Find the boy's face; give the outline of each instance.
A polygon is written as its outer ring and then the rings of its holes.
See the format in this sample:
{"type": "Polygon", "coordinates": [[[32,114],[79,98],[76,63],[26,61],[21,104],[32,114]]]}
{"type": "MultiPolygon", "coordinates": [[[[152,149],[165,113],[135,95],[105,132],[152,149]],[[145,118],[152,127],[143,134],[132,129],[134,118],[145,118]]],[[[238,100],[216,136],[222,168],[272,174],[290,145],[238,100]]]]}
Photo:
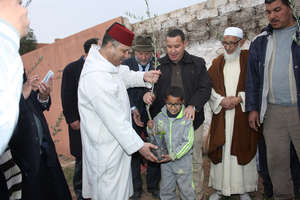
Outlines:
{"type": "Polygon", "coordinates": [[[182,99],[180,97],[176,97],[169,95],[168,96],[166,100],[166,106],[168,111],[173,115],[178,114],[180,112],[181,108],[181,106],[183,103],[182,99]]]}

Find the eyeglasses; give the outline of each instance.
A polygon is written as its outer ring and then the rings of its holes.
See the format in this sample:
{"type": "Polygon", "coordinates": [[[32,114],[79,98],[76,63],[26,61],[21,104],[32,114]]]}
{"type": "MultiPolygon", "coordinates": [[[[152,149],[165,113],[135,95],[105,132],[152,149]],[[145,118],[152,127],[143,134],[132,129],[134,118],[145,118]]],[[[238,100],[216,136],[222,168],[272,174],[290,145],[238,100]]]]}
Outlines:
{"type": "Polygon", "coordinates": [[[223,46],[227,46],[232,47],[236,45],[240,42],[241,39],[235,42],[229,41],[231,42],[221,41],[221,42],[223,46]]]}
{"type": "Polygon", "coordinates": [[[166,103],[166,105],[170,107],[175,106],[173,107],[178,107],[182,105],[181,103],[173,103],[175,104],[171,103],[166,103]]]}
{"type": "Polygon", "coordinates": [[[27,8],[31,2],[31,0],[21,0],[20,3],[21,6],[25,8],[27,8]]]}

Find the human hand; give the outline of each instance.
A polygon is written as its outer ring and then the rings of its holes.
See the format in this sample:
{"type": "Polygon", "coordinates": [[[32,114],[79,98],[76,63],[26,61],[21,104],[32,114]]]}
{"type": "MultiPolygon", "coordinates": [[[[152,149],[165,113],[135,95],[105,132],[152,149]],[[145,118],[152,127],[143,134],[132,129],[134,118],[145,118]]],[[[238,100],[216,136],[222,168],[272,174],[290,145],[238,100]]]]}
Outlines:
{"type": "Polygon", "coordinates": [[[28,77],[27,81],[23,84],[22,91],[23,96],[26,100],[29,97],[32,90],[36,90],[37,87],[38,89],[39,81],[38,83],[39,79],[39,76],[38,75],[34,75],[30,77],[28,77]]]}
{"type": "Polygon", "coordinates": [[[80,130],[80,122],[81,121],[77,120],[71,123],[70,124],[71,128],[74,130],[80,130]]]}
{"type": "Polygon", "coordinates": [[[140,127],[144,127],[144,123],[141,121],[141,117],[139,112],[137,108],[136,108],[132,111],[133,115],[133,118],[136,125],[140,127]]]}
{"type": "Polygon", "coordinates": [[[232,98],[232,101],[235,106],[240,105],[238,104],[242,103],[242,98],[240,96],[232,98]]]}
{"type": "Polygon", "coordinates": [[[249,114],[248,118],[249,124],[250,127],[256,131],[258,131],[259,126],[260,128],[259,115],[257,111],[251,111],[249,114]]]}
{"type": "Polygon", "coordinates": [[[156,98],[153,92],[147,92],[148,93],[145,93],[143,97],[143,101],[147,104],[150,104],[151,105],[155,99],[156,98]],[[151,94],[151,93],[152,93],[152,97],[151,94]]]}
{"type": "Polygon", "coordinates": [[[195,116],[195,111],[194,106],[190,105],[188,106],[184,109],[184,115],[186,120],[191,120],[189,119],[194,120],[195,116]]]}
{"type": "Polygon", "coordinates": [[[158,160],[151,151],[151,149],[155,149],[159,148],[157,146],[150,143],[144,143],[144,145],[139,151],[140,154],[148,160],[150,160],[152,162],[158,162],[158,160]]]}
{"type": "Polygon", "coordinates": [[[235,97],[233,96],[227,96],[229,97],[224,97],[220,104],[222,107],[228,110],[230,110],[234,108],[235,107],[235,103],[234,101],[235,97]]]}
{"type": "Polygon", "coordinates": [[[148,128],[153,129],[154,127],[154,120],[148,120],[147,125],[148,128]]]}
{"type": "Polygon", "coordinates": [[[40,100],[42,100],[43,101],[48,99],[48,95],[49,96],[52,89],[52,86],[53,80],[51,77],[47,83],[43,82],[40,83],[38,88],[39,90],[39,96],[40,100]]]}
{"type": "Polygon", "coordinates": [[[159,163],[163,163],[168,162],[172,160],[172,159],[168,154],[166,155],[162,155],[162,157],[163,159],[159,161],[159,163]]]}
{"type": "Polygon", "coordinates": [[[159,77],[161,74],[160,70],[151,70],[149,71],[144,73],[144,81],[151,83],[156,83],[158,81],[159,77]]]}

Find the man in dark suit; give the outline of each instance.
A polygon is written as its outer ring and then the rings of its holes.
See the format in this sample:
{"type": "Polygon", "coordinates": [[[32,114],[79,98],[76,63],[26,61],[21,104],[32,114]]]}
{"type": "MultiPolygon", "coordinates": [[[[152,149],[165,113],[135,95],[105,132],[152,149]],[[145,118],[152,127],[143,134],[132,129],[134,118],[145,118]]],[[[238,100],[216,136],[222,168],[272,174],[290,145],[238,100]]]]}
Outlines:
{"type": "Polygon", "coordinates": [[[22,185],[22,200],[54,200],[71,200],[71,195],[61,167],[56,153],[55,146],[51,137],[47,122],[42,111],[49,110],[51,103],[50,94],[52,79],[50,79],[48,83],[40,82],[39,77],[35,75],[26,79],[26,75],[24,78],[25,82],[23,85],[22,93],[20,103],[20,113],[18,123],[12,138],[10,142],[10,146],[13,158],[22,171],[23,182],[22,185]]]}
{"type": "MultiPolygon", "coordinates": [[[[148,71],[152,68],[153,52],[152,40],[151,37],[143,36],[137,36],[134,42],[134,48],[133,46],[135,56],[132,57],[124,61],[122,64],[129,66],[130,70],[137,71],[148,71]]],[[[132,88],[128,89],[128,93],[133,117],[133,127],[135,130],[142,138],[146,136],[146,126],[148,118],[145,105],[143,101],[143,96],[147,89],[142,87],[132,88]]],[[[131,167],[132,173],[133,182],[134,194],[131,198],[133,200],[137,200],[141,198],[142,188],[142,183],[140,167],[142,162],[142,157],[138,152],[132,155],[131,167]]],[[[147,168],[147,188],[154,198],[158,198],[159,185],[160,177],[160,167],[158,163],[153,163],[149,161],[147,168]]]]}
{"type": "Polygon", "coordinates": [[[71,63],[66,66],[63,72],[61,91],[61,96],[63,111],[66,121],[68,124],[69,135],[70,149],[71,154],[76,158],[75,164],[75,168],[73,180],[74,189],[78,200],[83,199],[82,194],[82,149],[80,129],[80,118],[78,108],[78,98],[77,94],[79,78],[86,58],[88,54],[90,48],[92,44],[98,44],[98,38],[91,38],[85,42],[83,46],[84,48],[85,54],[75,61],[71,63]]]}

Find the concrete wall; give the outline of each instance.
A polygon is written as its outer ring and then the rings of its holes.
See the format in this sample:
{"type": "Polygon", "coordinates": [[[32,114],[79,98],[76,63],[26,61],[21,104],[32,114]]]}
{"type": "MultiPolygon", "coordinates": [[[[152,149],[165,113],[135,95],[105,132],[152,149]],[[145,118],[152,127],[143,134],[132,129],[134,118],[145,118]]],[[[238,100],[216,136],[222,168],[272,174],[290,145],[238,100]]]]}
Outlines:
{"type": "Polygon", "coordinates": [[[152,34],[153,31],[155,36],[158,40],[158,44],[160,44],[160,50],[164,53],[165,43],[165,38],[167,31],[175,27],[182,29],[185,33],[190,46],[200,45],[221,39],[224,29],[229,26],[237,26],[241,28],[245,31],[246,38],[252,38],[268,23],[264,13],[264,0],[209,0],[186,8],[181,9],[156,17],[153,19],[149,19],[132,25],[132,30],[137,34],[152,34]]]}

